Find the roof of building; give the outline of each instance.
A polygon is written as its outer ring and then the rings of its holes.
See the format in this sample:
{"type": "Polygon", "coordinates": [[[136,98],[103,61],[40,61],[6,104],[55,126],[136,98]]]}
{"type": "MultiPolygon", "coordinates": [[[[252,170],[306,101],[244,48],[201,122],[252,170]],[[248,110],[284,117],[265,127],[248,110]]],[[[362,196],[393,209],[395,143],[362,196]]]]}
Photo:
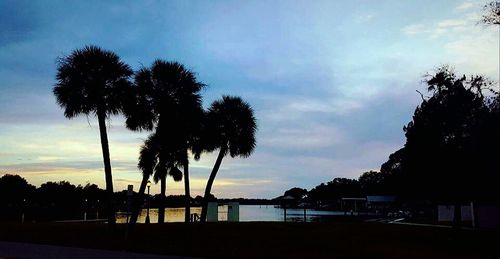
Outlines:
{"type": "Polygon", "coordinates": [[[370,195],[372,196],[367,196],[367,201],[370,202],[394,202],[396,200],[396,196],[384,195],[370,195]]]}

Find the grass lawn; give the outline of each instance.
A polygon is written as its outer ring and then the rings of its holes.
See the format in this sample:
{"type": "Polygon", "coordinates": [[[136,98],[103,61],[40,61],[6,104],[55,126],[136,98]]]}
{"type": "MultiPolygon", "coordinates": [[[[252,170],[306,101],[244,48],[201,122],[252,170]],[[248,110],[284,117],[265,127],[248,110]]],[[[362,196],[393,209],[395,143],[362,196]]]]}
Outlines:
{"type": "Polygon", "coordinates": [[[110,232],[105,224],[57,223],[22,224],[0,223],[0,240],[36,243],[80,247],[130,251],[146,253],[174,255],[214,257],[226,256],[233,257],[273,257],[280,256],[308,258],[313,256],[326,257],[384,257],[413,258],[431,257],[435,258],[450,257],[500,257],[500,236],[498,232],[457,230],[450,229],[369,223],[349,222],[314,223],[282,223],[270,222],[226,223],[195,224],[173,223],[161,225],[138,225],[134,233],[125,239],[125,225],[119,225],[115,232],[110,232]]]}

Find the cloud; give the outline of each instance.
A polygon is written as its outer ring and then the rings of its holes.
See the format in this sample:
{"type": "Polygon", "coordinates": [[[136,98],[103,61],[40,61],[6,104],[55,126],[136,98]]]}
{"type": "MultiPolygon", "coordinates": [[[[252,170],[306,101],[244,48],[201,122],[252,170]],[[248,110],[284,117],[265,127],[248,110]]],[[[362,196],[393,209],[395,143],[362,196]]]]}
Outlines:
{"type": "Polygon", "coordinates": [[[474,3],[468,1],[464,1],[466,2],[463,2],[455,7],[456,10],[461,11],[465,11],[471,9],[473,6],[474,8],[474,3]]]}
{"type": "Polygon", "coordinates": [[[444,45],[445,52],[450,59],[450,63],[459,71],[463,73],[485,75],[494,80],[498,79],[499,60],[498,33],[494,28],[487,28],[485,31],[468,33],[454,40],[450,41],[444,45]]]}
{"type": "Polygon", "coordinates": [[[329,127],[314,125],[304,125],[304,127],[300,129],[296,128],[289,129],[283,128],[273,131],[272,136],[264,137],[260,142],[261,145],[275,148],[285,149],[289,151],[296,149],[305,150],[309,149],[326,148],[331,147],[335,144],[344,140],[344,135],[340,130],[333,127],[329,127]]]}
{"type": "Polygon", "coordinates": [[[431,36],[432,38],[436,38],[444,34],[451,32],[463,31],[467,25],[467,21],[459,19],[446,19],[448,20],[443,20],[436,23],[430,25],[418,24],[414,24],[403,27],[401,30],[404,34],[408,35],[427,34],[431,36]]]}
{"type": "Polygon", "coordinates": [[[305,113],[310,112],[323,112],[337,114],[347,114],[355,111],[363,107],[362,106],[361,102],[352,99],[344,98],[335,98],[329,99],[324,97],[322,98],[307,98],[309,99],[302,98],[302,100],[289,100],[287,105],[285,109],[291,112],[301,112],[305,113]]]}
{"type": "Polygon", "coordinates": [[[60,160],[63,158],[59,156],[40,156],[36,159],[39,161],[55,161],[60,160]]]}
{"type": "Polygon", "coordinates": [[[457,7],[458,10],[464,11],[465,12],[454,16],[460,16],[457,18],[450,18],[438,20],[434,20],[433,22],[423,23],[416,23],[404,26],[401,30],[405,35],[412,36],[420,34],[427,35],[434,39],[442,36],[447,35],[454,33],[458,33],[463,34],[469,32],[467,31],[473,32],[479,29],[477,25],[480,20],[481,14],[476,5],[466,2],[457,7]]]}
{"type": "Polygon", "coordinates": [[[401,30],[404,34],[411,35],[419,34],[427,31],[426,28],[424,24],[410,24],[412,25],[408,25],[402,28],[401,30]]]}
{"type": "MultiPolygon", "coordinates": [[[[79,160],[75,161],[45,160],[35,162],[28,162],[20,161],[22,162],[1,165],[0,170],[20,172],[30,174],[41,174],[55,171],[60,172],[73,173],[78,172],[82,173],[87,172],[103,171],[103,165],[102,161],[91,161],[79,160]]],[[[114,169],[121,171],[137,171],[136,163],[129,161],[119,161],[115,160],[112,161],[114,169]]]]}
{"type": "Polygon", "coordinates": [[[373,20],[374,16],[373,14],[359,14],[354,16],[354,20],[359,23],[367,23],[373,20]]]}

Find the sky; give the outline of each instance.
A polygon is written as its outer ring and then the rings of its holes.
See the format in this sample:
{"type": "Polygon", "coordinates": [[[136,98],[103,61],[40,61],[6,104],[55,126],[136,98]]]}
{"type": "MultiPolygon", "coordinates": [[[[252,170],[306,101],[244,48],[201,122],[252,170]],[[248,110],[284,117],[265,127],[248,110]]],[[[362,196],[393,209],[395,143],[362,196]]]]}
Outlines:
{"type": "MultiPolygon", "coordinates": [[[[149,65],[156,59],[179,61],[197,74],[197,78],[209,86],[203,91],[204,107],[224,95],[238,95],[251,104],[258,122],[257,147],[250,158],[224,158],[212,191],[218,197],[272,198],[295,186],[308,189],[337,177],[357,178],[365,171],[378,170],[389,155],[404,145],[405,139],[403,130],[421,99],[416,90],[425,91],[422,76],[444,63],[453,66],[458,74],[480,74],[495,80],[499,79],[499,28],[478,24],[485,1],[373,1],[365,0],[343,1],[94,1],[0,1],[0,173],[18,174],[37,186],[48,181],[69,181],[74,184],[95,183],[104,188],[104,174],[97,118],[83,116],[70,120],[65,118],[52,93],[55,82],[57,58],[70,54],[73,50],[92,44],[115,52],[134,69],[149,65]]],[[[117,116],[109,119],[108,133],[115,190],[123,190],[129,183],[138,189],[142,174],[137,168],[138,151],[149,132],[133,132],[125,129],[123,117],[117,116]]],[[[190,164],[192,195],[201,195],[217,154],[211,153],[190,164]]],[[[183,183],[168,178],[167,194],[183,194],[183,183]]],[[[159,185],[152,185],[152,193],[159,192],[159,185]]]]}

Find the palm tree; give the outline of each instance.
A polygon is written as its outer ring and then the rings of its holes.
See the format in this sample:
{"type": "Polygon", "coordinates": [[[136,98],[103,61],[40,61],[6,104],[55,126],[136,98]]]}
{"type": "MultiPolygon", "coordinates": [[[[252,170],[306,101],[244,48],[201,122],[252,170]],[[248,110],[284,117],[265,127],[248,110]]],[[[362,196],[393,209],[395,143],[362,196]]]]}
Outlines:
{"type": "MultiPolygon", "coordinates": [[[[147,183],[150,177],[153,175],[153,179],[157,182],[164,179],[168,175],[173,176],[174,180],[178,181],[182,180],[182,172],[177,168],[182,165],[183,165],[184,161],[176,158],[179,156],[180,152],[175,150],[173,152],[168,146],[163,143],[164,139],[160,133],[156,132],[150,135],[141,148],[140,153],[138,167],[142,172],[143,178],[139,189],[137,198],[134,202],[134,205],[132,211],[132,215],[129,222],[132,227],[134,226],[137,220],[147,183]]],[[[162,185],[162,195],[165,196],[166,186],[165,184],[165,189],[162,185]]],[[[161,219],[164,219],[164,213],[162,217],[161,219]]],[[[160,221],[160,215],[159,217],[159,223],[160,221]]]]}
{"type": "MultiPolygon", "coordinates": [[[[160,205],[158,209],[158,223],[164,223],[165,217],[165,203],[166,195],[167,179],[167,175],[169,175],[177,182],[182,180],[183,173],[179,170],[177,166],[170,165],[170,168],[167,168],[167,170],[156,170],[154,174],[153,179],[156,183],[160,182],[160,194],[161,200],[160,205]]],[[[168,158],[166,159],[174,162],[171,164],[176,164],[176,158],[168,158]]]]}
{"type": "Polygon", "coordinates": [[[156,135],[152,133],[145,142],[141,148],[140,153],[138,167],[142,172],[142,176],[143,176],[137,197],[134,201],[132,209],[132,213],[131,217],[129,221],[129,226],[133,227],[137,220],[146,186],[150,176],[153,175],[154,170],[158,160],[158,153],[159,147],[156,135]]]}
{"type": "Polygon", "coordinates": [[[194,73],[187,69],[182,64],[175,62],[168,62],[161,60],[156,60],[150,68],[142,68],[135,74],[136,93],[135,97],[128,99],[132,102],[125,113],[127,118],[126,124],[129,129],[136,130],[152,130],[156,128],[157,133],[161,126],[162,138],[162,145],[168,145],[171,152],[180,151],[182,155],[176,154],[177,162],[182,161],[182,166],[184,169],[184,176],[186,203],[185,221],[188,222],[190,218],[190,194],[188,161],[188,152],[197,134],[203,114],[202,104],[202,98],[199,92],[206,86],[202,83],[197,81],[194,73]]]}
{"type": "Polygon", "coordinates": [[[106,127],[106,119],[113,115],[117,115],[123,111],[123,98],[130,88],[129,78],[133,73],[130,67],[120,60],[119,56],[112,52],[104,50],[96,46],[87,46],[82,49],[78,49],[72,52],[72,54],[59,59],[58,64],[56,77],[57,81],[53,91],[58,103],[64,110],[64,116],[70,119],[80,115],[95,115],[98,119],[105,174],[106,188],[108,196],[108,223],[112,228],[115,223],[115,215],[112,196],[113,196],[113,189],[111,165],[106,127]]]}
{"type": "MultiPolygon", "coordinates": [[[[201,217],[202,222],[206,222],[207,208],[207,201],[210,196],[213,183],[221,164],[223,158],[228,154],[233,158],[237,156],[244,157],[250,156],[256,145],[255,135],[257,128],[256,120],[253,113],[253,110],[250,105],[239,97],[223,96],[221,100],[214,101],[206,114],[202,148],[206,151],[212,151],[219,148],[219,153],[212,171],[208,180],[204,195],[204,199],[201,217]]],[[[200,154],[200,148],[196,153],[200,154]]]]}

